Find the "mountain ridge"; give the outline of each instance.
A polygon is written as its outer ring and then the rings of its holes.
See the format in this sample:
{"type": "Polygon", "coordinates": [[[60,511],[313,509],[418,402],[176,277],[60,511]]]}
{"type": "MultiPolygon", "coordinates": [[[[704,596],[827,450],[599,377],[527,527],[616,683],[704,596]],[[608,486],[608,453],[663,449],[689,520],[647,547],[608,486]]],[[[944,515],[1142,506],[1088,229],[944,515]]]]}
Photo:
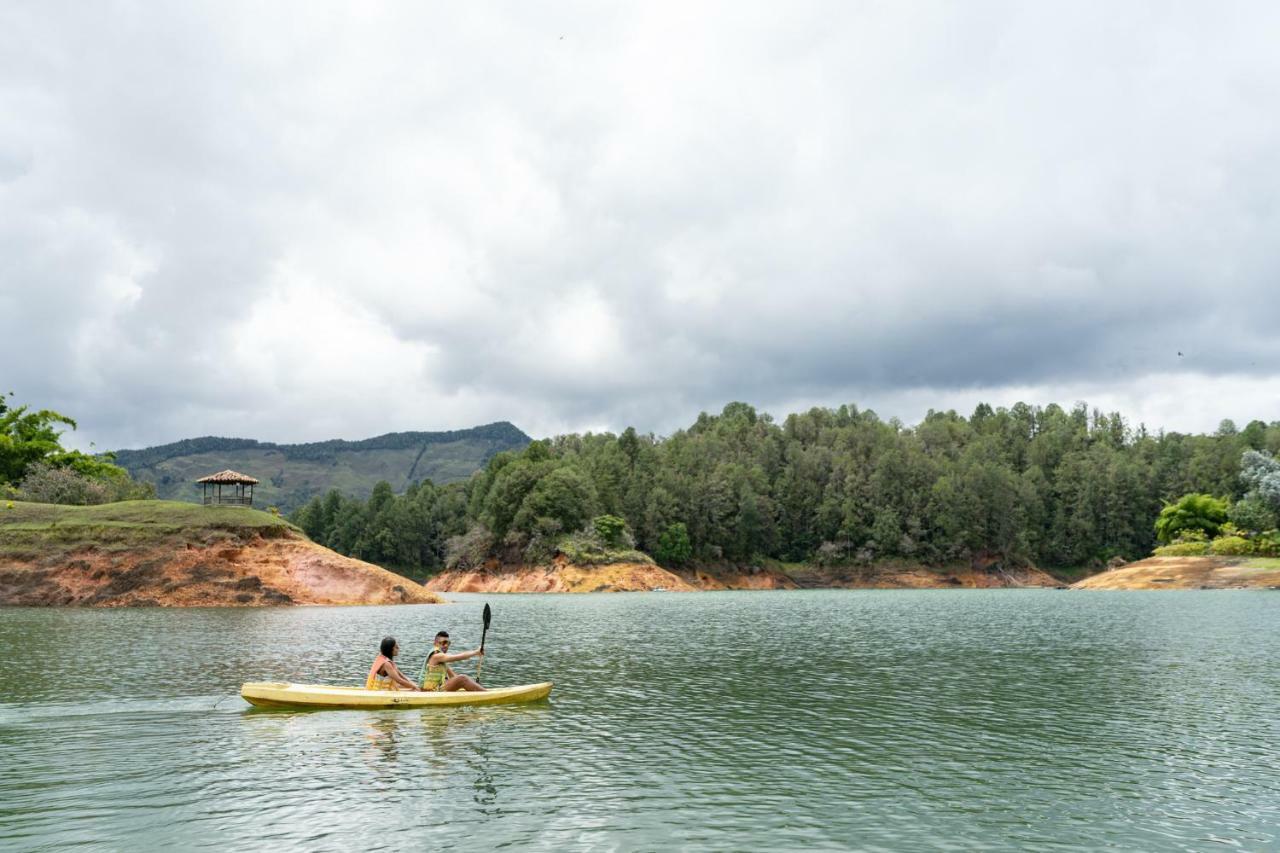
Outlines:
{"type": "Polygon", "coordinates": [[[524,448],[533,439],[506,420],[461,430],[392,432],[360,440],[332,439],[316,442],[288,444],[251,439],[202,436],[145,448],[117,450],[114,459],[136,479],[155,484],[159,498],[198,501],[195,479],[228,467],[259,479],[254,502],[262,506],[274,505],[286,513],[332,488],[354,497],[367,497],[378,480],[387,480],[398,492],[417,480],[430,479],[439,484],[465,479],[499,451],[524,448]]]}

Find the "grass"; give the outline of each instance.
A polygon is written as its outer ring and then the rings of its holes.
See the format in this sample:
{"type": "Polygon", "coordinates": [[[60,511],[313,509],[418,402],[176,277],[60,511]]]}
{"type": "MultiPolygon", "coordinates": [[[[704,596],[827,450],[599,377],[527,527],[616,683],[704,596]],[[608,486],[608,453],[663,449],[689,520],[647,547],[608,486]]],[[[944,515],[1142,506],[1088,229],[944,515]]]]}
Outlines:
{"type": "Polygon", "coordinates": [[[1280,558],[1276,557],[1252,557],[1247,559],[1244,564],[1246,567],[1267,569],[1280,570],[1280,558]]]}
{"type": "Polygon", "coordinates": [[[208,507],[181,502],[151,500],[122,502],[92,506],[76,506],[0,501],[0,554],[16,557],[72,551],[89,546],[118,552],[165,542],[205,545],[242,540],[258,534],[268,538],[302,534],[296,526],[269,513],[242,507],[208,507]]]}

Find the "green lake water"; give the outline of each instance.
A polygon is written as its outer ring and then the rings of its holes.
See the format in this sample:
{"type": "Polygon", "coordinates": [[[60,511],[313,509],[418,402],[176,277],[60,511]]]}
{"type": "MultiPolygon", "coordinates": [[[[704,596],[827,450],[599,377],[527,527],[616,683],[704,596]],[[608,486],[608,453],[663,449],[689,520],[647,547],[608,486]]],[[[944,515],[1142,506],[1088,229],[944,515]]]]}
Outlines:
{"type": "Polygon", "coordinates": [[[752,849],[1280,849],[1280,594],[1267,592],[1090,592],[994,591],[832,591],[457,597],[449,606],[195,610],[0,609],[0,846],[9,849],[496,849],[587,850],[752,849]],[[441,710],[253,712],[235,693],[245,679],[360,684],[383,634],[396,634],[415,674],[435,630],[446,627],[464,649],[478,642],[481,602],[495,609],[483,679],[493,685],[555,680],[551,701],[528,706],[441,710]]]}

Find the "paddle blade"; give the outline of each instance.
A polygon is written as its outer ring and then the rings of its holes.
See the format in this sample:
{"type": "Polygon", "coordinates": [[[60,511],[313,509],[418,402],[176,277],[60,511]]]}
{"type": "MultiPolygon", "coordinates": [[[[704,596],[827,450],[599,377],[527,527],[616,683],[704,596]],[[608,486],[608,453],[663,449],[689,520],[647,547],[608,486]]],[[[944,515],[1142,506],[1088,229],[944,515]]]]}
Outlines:
{"type": "Polygon", "coordinates": [[[492,614],[490,606],[486,603],[483,610],[483,627],[486,631],[490,627],[492,614]]]}

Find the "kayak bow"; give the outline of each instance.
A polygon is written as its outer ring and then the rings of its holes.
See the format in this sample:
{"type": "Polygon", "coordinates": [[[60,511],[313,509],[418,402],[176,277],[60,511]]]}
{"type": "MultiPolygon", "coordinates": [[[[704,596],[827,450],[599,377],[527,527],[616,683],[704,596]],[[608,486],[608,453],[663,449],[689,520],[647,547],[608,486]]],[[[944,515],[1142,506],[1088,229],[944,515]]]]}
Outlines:
{"type": "Polygon", "coordinates": [[[242,685],[240,695],[248,702],[256,707],[287,709],[362,709],[505,704],[532,702],[547,698],[552,688],[553,682],[490,689],[480,692],[455,691],[447,692],[425,692],[382,690],[368,690],[361,687],[348,687],[296,684],[284,682],[250,682],[242,685]]]}

